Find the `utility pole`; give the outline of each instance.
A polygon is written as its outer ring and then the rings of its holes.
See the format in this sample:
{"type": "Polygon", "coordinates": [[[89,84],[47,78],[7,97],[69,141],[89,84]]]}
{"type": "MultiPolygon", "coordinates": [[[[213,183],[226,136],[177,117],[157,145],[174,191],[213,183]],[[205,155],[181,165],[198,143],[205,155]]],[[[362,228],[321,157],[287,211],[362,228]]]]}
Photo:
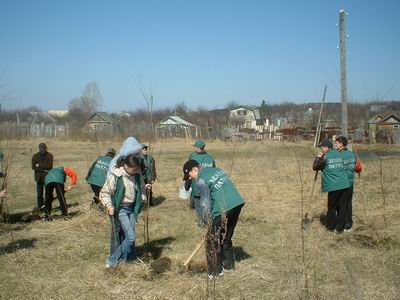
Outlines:
{"type": "Polygon", "coordinates": [[[341,127],[342,135],[348,138],[348,118],[347,83],[346,59],[346,45],[345,22],[345,18],[347,14],[344,9],[339,9],[339,22],[340,44],[340,58],[341,80],[341,111],[342,115],[341,120],[341,127]]]}
{"type": "Polygon", "coordinates": [[[318,121],[316,129],[316,133],[314,143],[314,147],[317,147],[320,141],[321,127],[321,121],[323,109],[324,104],[325,100],[326,93],[327,87],[327,85],[325,85],[324,89],[323,96],[320,109],[318,121]]]}

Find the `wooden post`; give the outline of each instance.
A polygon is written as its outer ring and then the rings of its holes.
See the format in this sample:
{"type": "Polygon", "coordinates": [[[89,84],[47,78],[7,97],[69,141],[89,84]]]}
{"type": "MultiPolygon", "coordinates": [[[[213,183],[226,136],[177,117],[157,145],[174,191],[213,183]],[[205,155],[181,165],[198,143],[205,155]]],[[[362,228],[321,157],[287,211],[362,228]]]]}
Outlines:
{"type": "Polygon", "coordinates": [[[339,10],[339,22],[340,44],[340,56],[341,78],[341,106],[342,116],[341,120],[342,122],[341,127],[342,135],[348,138],[348,114],[347,91],[347,81],[346,58],[346,44],[345,23],[345,19],[346,13],[344,9],[339,10]]]}
{"type": "Polygon", "coordinates": [[[315,147],[319,144],[320,138],[321,124],[321,120],[323,108],[324,103],[326,94],[327,86],[326,84],[325,86],[322,101],[319,114],[318,123],[316,129],[316,134],[314,142],[314,147],[315,147]]]}

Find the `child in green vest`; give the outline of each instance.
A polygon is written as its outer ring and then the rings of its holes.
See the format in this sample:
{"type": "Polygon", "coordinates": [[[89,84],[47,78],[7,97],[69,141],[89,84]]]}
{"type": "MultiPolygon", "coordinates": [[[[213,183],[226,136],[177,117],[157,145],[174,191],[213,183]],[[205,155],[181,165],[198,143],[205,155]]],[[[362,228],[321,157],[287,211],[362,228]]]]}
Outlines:
{"type": "Polygon", "coordinates": [[[316,157],[313,164],[313,170],[315,171],[322,170],[322,178],[321,182],[322,186],[322,192],[328,192],[328,206],[326,220],[326,225],[328,230],[334,231],[337,233],[343,233],[345,224],[346,204],[350,191],[350,183],[343,164],[343,159],[339,152],[333,149],[332,141],[328,140],[324,140],[319,146],[321,148],[321,152],[316,157]]]}
{"type": "MultiPolygon", "coordinates": [[[[136,258],[135,244],[135,228],[145,195],[145,187],[141,173],[141,163],[139,158],[132,154],[118,160],[116,166],[112,170],[112,174],[107,178],[106,182],[100,192],[100,199],[102,203],[107,209],[110,219],[112,229],[121,228],[124,235],[124,239],[120,245],[113,251],[107,259],[106,268],[115,267],[121,262],[125,262],[136,258]]],[[[114,232],[112,238],[117,238],[118,234],[114,232]]],[[[111,246],[114,242],[111,239],[111,246]]]]}
{"type": "Polygon", "coordinates": [[[71,219],[67,213],[67,208],[65,194],[65,189],[64,184],[66,180],[66,176],[71,177],[71,185],[66,189],[69,191],[76,187],[77,181],[77,174],[73,168],[69,167],[58,167],[50,170],[47,174],[44,181],[45,187],[45,215],[42,221],[52,221],[51,213],[52,207],[53,195],[53,191],[56,190],[57,197],[59,201],[60,209],[65,220],[71,219]]]}
{"type": "Polygon", "coordinates": [[[152,186],[157,178],[155,163],[153,156],[149,155],[148,145],[142,144],[143,149],[142,150],[144,169],[145,169],[142,173],[144,180],[145,184],[149,185],[148,186],[148,190],[147,191],[149,199],[149,205],[152,206],[154,205],[153,198],[152,186]]]}
{"type": "Polygon", "coordinates": [[[116,153],[115,149],[110,148],[104,156],[99,156],[92,164],[89,170],[85,179],[87,183],[89,183],[94,194],[93,200],[92,204],[99,204],[100,202],[99,197],[100,191],[104,184],[106,180],[108,168],[111,161],[114,157],[116,153]]]}
{"type": "Polygon", "coordinates": [[[189,160],[183,165],[184,180],[190,179],[197,187],[200,194],[200,198],[199,207],[201,207],[201,216],[204,223],[208,225],[208,230],[206,236],[206,247],[208,270],[208,274],[209,278],[222,275],[224,269],[234,269],[234,259],[232,237],[242,208],[244,204],[244,200],[224,170],[214,167],[204,168],[195,160],[189,160]]]}
{"type": "Polygon", "coordinates": [[[346,206],[345,223],[344,231],[347,232],[351,231],[353,223],[352,216],[352,202],[354,181],[354,177],[355,173],[361,173],[362,167],[361,161],[357,159],[355,153],[347,149],[348,139],[343,136],[339,136],[335,141],[335,146],[337,150],[341,156],[343,160],[344,167],[349,180],[350,186],[350,191],[348,194],[348,198],[346,202],[346,206]]]}
{"type": "MultiPolygon", "coordinates": [[[[194,146],[195,151],[189,155],[189,160],[193,160],[197,161],[202,168],[215,167],[215,162],[213,157],[205,151],[205,143],[203,139],[199,139],[195,141],[194,146]]],[[[185,188],[188,192],[191,186],[192,190],[190,201],[190,208],[194,208],[199,216],[200,211],[199,204],[200,198],[200,194],[198,190],[196,185],[189,180],[185,181],[185,188]]]]}

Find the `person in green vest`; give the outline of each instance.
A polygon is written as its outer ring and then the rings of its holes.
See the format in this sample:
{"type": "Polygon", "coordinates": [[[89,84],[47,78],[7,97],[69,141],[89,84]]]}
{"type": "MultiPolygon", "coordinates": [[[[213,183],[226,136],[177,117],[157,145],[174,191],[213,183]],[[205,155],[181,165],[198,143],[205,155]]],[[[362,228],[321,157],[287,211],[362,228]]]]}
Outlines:
{"type": "MultiPolygon", "coordinates": [[[[197,139],[193,145],[195,150],[194,152],[189,155],[189,160],[193,160],[197,161],[202,168],[216,167],[216,165],[213,157],[204,150],[206,145],[203,139],[197,139]]],[[[196,186],[197,185],[192,184],[191,180],[187,180],[185,183],[185,188],[188,192],[191,186],[192,190],[190,200],[190,208],[195,209],[197,214],[199,215],[200,209],[198,204],[200,200],[200,194],[196,186]]]]}
{"type": "Polygon", "coordinates": [[[112,148],[107,150],[106,154],[97,158],[92,164],[89,170],[85,179],[88,184],[90,184],[92,190],[94,194],[92,204],[99,204],[100,202],[99,197],[100,191],[106,181],[107,173],[110,163],[116,154],[116,150],[112,148]]]}
{"type": "Polygon", "coordinates": [[[321,182],[322,186],[322,192],[328,192],[328,205],[326,219],[326,225],[327,229],[336,233],[343,233],[345,225],[346,205],[350,192],[350,183],[343,163],[343,159],[340,153],[334,149],[331,140],[325,140],[318,146],[321,148],[321,152],[317,156],[314,161],[313,166],[314,171],[322,170],[322,178],[321,182]]]}
{"type": "Polygon", "coordinates": [[[352,229],[353,224],[352,213],[352,206],[353,190],[355,173],[361,174],[362,170],[362,165],[360,160],[358,160],[355,153],[347,149],[348,139],[343,136],[338,136],[335,141],[335,146],[337,150],[341,156],[343,160],[344,167],[349,180],[350,186],[350,191],[348,194],[348,198],[346,202],[346,207],[345,222],[344,231],[349,233],[352,229]]]}
{"type": "Polygon", "coordinates": [[[144,181],[146,185],[147,183],[148,187],[147,193],[149,198],[149,205],[152,206],[154,205],[153,196],[152,186],[157,178],[155,163],[153,156],[149,155],[148,145],[142,144],[142,151],[143,161],[145,169],[142,173],[144,180],[144,181]]]}
{"type": "Polygon", "coordinates": [[[106,268],[111,268],[115,267],[121,262],[125,262],[136,258],[135,243],[135,225],[138,220],[138,216],[141,210],[143,202],[145,199],[145,186],[141,174],[141,160],[133,154],[129,154],[128,156],[119,158],[115,166],[112,170],[112,174],[107,178],[106,182],[100,192],[100,200],[107,210],[109,215],[113,234],[111,235],[110,250],[110,254],[107,259],[106,264],[106,268]],[[117,228],[122,228],[124,239],[114,250],[113,244],[119,244],[112,240],[117,239],[119,234],[113,231],[117,228]]]}
{"type": "Polygon", "coordinates": [[[71,181],[71,185],[66,189],[66,191],[69,191],[76,187],[77,181],[77,174],[75,170],[70,167],[57,167],[50,170],[47,174],[45,178],[45,215],[42,221],[52,221],[51,213],[52,207],[52,201],[54,200],[53,193],[55,189],[57,196],[62,214],[65,220],[71,219],[70,218],[67,212],[67,208],[65,194],[65,187],[66,176],[70,177],[71,181]]]}
{"type": "Polygon", "coordinates": [[[234,269],[234,258],[232,238],[241,210],[244,205],[244,200],[224,170],[214,167],[203,167],[195,160],[188,160],[183,167],[184,180],[191,179],[193,183],[197,186],[200,196],[199,206],[200,208],[200,215],[203,220],[204,224],[208,225],[208,228],[205,240],[207,257],[208,273],[209,278],[223,275],[223,269],[234,269]]]}

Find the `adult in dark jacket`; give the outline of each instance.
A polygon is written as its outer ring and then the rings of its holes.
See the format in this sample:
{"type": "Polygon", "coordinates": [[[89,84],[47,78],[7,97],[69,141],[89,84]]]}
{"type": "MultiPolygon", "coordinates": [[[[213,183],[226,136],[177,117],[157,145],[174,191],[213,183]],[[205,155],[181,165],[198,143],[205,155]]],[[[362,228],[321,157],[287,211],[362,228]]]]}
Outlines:
{"type": "Polygon", "coordinates": [[[143,162],[145,170],[142,173],[145,184],[148,184],[147,194],[149,198],[149,205],[152,206],[154,205],[153,199],[153,195],[152,186],[154,183],[157,177],[155,163],[153,156],[149,155],[148,146],[144,144],[142,144],[143,147],[142,152],[143,158],[143,162]]]}
{"type": "Polygon", "coordinates": [[[40,210],[44,205],[44,192],[45,178],[49,170],[53,169],[53,155],[47,151],[47,147],[45,143],[39,143],[39,152],[33,155],[31,163],[32,163],[32,168],[34,171],[34,179],[36,183],[36,205],[34,211],[40,210]]]}
{"type": "Polygon", "coordinates": [[[107,174],[111,160],[115,157],[116,153],[115,149],[110,148],[104,156],[99,156],[92,164],[89,170],[85,179],[87,183],[91,185],[91,188],[94,194],[93,201],[92,203],[96,204],[100,203],[99,195],[102,188],[105,182],[106,182],[107,174]]]}
{"type": "Polygon", "coordinates": [[[183,165],[184,180],[191,179],[197,187],[200,194],[200,204],[203,222],[208,225],[208,230],[206,236],[206,247],[208,271],[209,278],[222,275],[224,269],[234,269],[234,260],[232,238],[241,210],[244,204],[244,200],[226,173],[221,169],[213,167],[209,168],[203,168],[196,160],[189,160],[183,165]]]}
{"type": "Polygon", "coordinates": [[[314,160],[313,169],[315,171],[322,170],[322,192],[328,192],[328,204],[326,225],[328,230],[334,231],[337,233],[343,233],[345,225],[346,205],[350,190],[350,183],[344,167],[342,155],[339,152],[333,149],[332,141],[328,140],[324,140],[320,145],[321,151],[314,160]]]}

